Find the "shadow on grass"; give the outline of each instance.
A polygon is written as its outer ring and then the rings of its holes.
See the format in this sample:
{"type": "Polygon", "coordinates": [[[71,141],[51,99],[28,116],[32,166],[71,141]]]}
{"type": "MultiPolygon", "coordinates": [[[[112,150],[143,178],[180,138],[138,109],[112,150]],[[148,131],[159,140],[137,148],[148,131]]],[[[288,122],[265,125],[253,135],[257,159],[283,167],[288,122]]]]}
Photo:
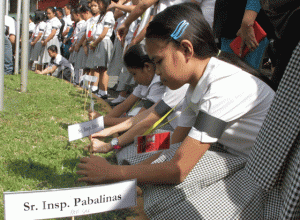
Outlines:
{"type": "MultiPolygon", "coordinates": [[[[7,167],[8,171],[27,179],[34,179],[38,181],[37,188],[40,189],[46,189],[44,188],[52,189],[65,188],[85,186],[85,183],[78,183],[77,180],[79,176],[75,173],[77,165],[79,162],[79,158],[72,159],[68,159],[63,161],[62,168],[71,170],[74,172],[65,172],[62,174],[58,174],[57,169],[53,166],[49,166],[42,164],[38,162],[19,160],[14,160],[9,163],[7,167]]],[[[132,209],[122,209],[120,210],[112,211],[108,212],[76,217],[76,219],[81,220],[98,220],[125,219],[130,216],[136,216],[132,209]]],[[[71,218],[59,218],[63,220],[68,219],[68,220],[71,218]]]]}
{"type": "Polygon", "coordinates": [[[9,163],[7,168],[8,172],[12,172],[15,174],[27,179],[34,179],[40,182],[37,186],[39,188],[47,187],[48,188],[63,188],[79,186],[80,184],[77,183],[78,175],[75,173],[77,164],[79,163],[79,158],[73,159],[64,160],[61,169],[72,170],[72,172],[66,171],[61,174],[57,173],[57,167],[49,165],[50,166],[37,162],[33,161],[29,159],[28,161],[22,160],[14,160],[9,163]]]}

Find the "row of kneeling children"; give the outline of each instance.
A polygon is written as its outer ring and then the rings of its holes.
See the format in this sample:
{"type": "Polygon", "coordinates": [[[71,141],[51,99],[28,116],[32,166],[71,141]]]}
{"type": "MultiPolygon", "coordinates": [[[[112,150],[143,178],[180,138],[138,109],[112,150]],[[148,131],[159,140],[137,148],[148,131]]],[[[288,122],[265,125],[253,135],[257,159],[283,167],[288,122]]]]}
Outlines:
{"type": "MultiPolygon", "coordinates": [[[[149,219],[193,219],[205,216],[209,218],[228,218],[224,216],[218,216],[218,212],[212,212],[211,194],[206,192],[210,190],[220,192],[220,196],[227,193],[226,185],[222,188],[217,184],[223,184],[226,177],[237,172],[243,167],[244,159],[248,157],[254,144],[255,139],[271,105],[275,93],[269,80],[247,65],[236,56],[219,50],[215,43],[211,28],[204,18],[198,5],[191,3],[184,3],[169,7],[155,16],[148,26],[146,33],[146,45],[136,45],[129,48],[124,55],[124,62],[128,70],[138,84],[132,94],[123,102],[115,107],[104,119],[105,129],[92,135],[91,140],[92,151],[104,153],[115,150],[119,165],[110,165],[104,158],[93,156],[81,159],[77,173],[84,176],[78,180],[95,183],[114,182],[136,178],[139,183],[143,184],[144,196],[144,207],[149,219]],[[171,131],[171,144],[169,149],[145,154],[138,154],[134,137],[145,134],[160,118],[163,118],[159,132],[171,131]],[[120,132],[125,132],[107,144],[100,139],[120,132]],[[190,206],[193,200],[197,201],[191,210],[190,206]],[[196,206],[208,202],[210,206],[196,206]]],[[[242,181],[238,175],[233,178],[232,183],[242,181]]],[[[96,112],[89,112],[90,117],[101,116],[96,112]]],[[[226,202],[230,197],[221,198],[226,202]]],[[[219,210],[227,207],[218,206],[219,210]]],[[[227,215],[232,216],[233,211],[227,215]]]]}

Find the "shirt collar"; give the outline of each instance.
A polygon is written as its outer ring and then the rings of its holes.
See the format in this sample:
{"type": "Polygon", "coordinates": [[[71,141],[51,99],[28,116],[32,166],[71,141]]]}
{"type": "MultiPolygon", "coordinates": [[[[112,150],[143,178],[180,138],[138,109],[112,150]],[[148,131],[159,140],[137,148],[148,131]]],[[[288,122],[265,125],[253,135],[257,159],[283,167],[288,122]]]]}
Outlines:
{"type": "Polygon", "coordinates": [[[210,74],[215,67],[215,59],[216,58],[212,57],[207,65],[205,70],[203,74],[197,84],[195,88],[191,97],[191,102],[195,104],[197,103],[203,98],[204,94],[208,87],[209,81],[208,82],[209,76],[210,74]]]}

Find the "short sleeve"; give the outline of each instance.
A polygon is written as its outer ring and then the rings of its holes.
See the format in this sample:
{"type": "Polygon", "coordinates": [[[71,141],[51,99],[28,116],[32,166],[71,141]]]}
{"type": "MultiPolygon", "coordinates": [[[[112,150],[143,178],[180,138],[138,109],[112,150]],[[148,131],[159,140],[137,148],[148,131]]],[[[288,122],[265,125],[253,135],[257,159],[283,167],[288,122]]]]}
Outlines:
{"type": "Polygon", "coordinates": [[[161,82],[157,82],[152,85],[151,86],[149,89],[149,93],[146,97],[146,99],[147,99],[153,102],[154,103],[156,103],[161,100],[164,93],[166,89],[166,86],[162,85],[161,82]]]}
{"type": "Polygon", "coordinates": [[[259,0],[248,0],[246,6],[245,10],[246,9],[247,10],[251,10],[257,12],[258,14],[261,8],[261,5],[259,0]]]}
{"type": "Polygon", "coordinates": [[[141,94],[142,91],[144,86],[142,85],[138,85],[134,90],[132,93],[133,95],[139,98],[143,98],[141,94]]]}
{"type": "Polygon", "coordinates": [[[176,90],[172,90],[167,87],[165,92],[162,98],[163,101],[171,108],[175,107],[179,102],[183,101],[183,100],[185,97],[187,90],[190,87],[188,86],[190,85],[186,84],[176,90]]]}
{"type": "Polygon", "coordinates": [[[52,29],[56,29],[56,30],[60,28],[61,24],[59,21],[60,20],[54,19],[52,23],[52,29]]]}
{"type": "Polygon", "coordinates": [[[104,27],[107,27],[112,28],[114,26],[115,22],[114,16],[112,12],[107,12],[106,16],[105,14],[104,23],[104,27]]]}
{"type": "Polygon", "coordinates": [[[46,27],[46,23],[44,22],[40,22],[39,27],[39,32],[44,32],[46,27]]]}

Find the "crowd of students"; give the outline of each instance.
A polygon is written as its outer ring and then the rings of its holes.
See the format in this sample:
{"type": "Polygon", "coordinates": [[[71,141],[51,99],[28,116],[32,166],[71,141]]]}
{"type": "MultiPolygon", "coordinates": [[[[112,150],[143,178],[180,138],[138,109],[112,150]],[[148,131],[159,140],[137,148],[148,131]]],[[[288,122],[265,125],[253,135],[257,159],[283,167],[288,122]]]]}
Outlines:
{"type": "MultiPolygon", "coordinates": [[[[201,193],[201,201],[210,200],[210,194],[205,193],[214,189],[225,195],[228,189],[224,186],[222,191],[218,185],[226,184],[227,178],[242,169],[254,145],[257,136],[274,98],[278,83],[278,76],[273,81],[259,72],[260,63],[269,40],[258,42],[253,38],[253,24],[261,8],[259,0],[243,1],[244,10],[241,14],[242,24],[236,25],[238,35],[242,37],[242,43],[248,46],[252,52],[243,60],[229,49],[229,37],[223,31],[218,45],[212,28],[215,21],[218,26],[224,17],[219,18],[214,11],[214,7],[226,2],[221,0],[191,1],[177,0],[173,1],[139,0],[112,2],[108,0],[91,0],[89,4],[73,9],[68,5],[64,8],[66,16],[62,18],[61,10],[50,7],[46,9],[47,21],[43,13],[35,13],[35,24],[30,42],[31,48],[30,64],[36,64],[36,74],[51,74],[72,81],[79,86],[85,74],[97,77],[97,81],[89,85],[91,91],[103,99],[107,99],[109,76],[117,75],[120,79],[116,85],[119,96],[110,103],[114,108],[104,118],[105,129],[92,135],[90,148],[92,152],[105,153],[114,150],[116,154],[118,165],[111,165],[103,158],[91,155],[87,158],[82,158],[77,173],[83,176],[78,181],[97,183],[113,182],[136,178],[145,191],[145,207],[147,215],[154,219],[179,219],[182,215],[187,219],[201,218],[205,216],[209,219],[231,218],[235,213],[240,213],[239,206],[234,199],[230,202],[235,204],[227,216],[216,214],[225,212],[200,206],[191,208],[185,199],[185,195],[201,193]],[[171,133],[171,144],[169,149],[139,155],[134,138],[140,135],[166,131],[171,133]],[[102,138],[111,136],[116,133],[122,134],[108,143],[103,142],[102,138]],[[127,97],[128,85],[134,85],[134,91],[127,97]],[[182,209],[190,210],[183,214],[182,209]],[[164,208],[157,206],[162,203],[164,208]],[[194,187],[199,183],[200,187],[194,187]]],[[[250,210],[235,215],[242,218],[254,213],[250,210]]],[[[90,119],[101,116],[100,113],[89,111],[90,119]]],[[[242,180],[237,176],[230,180],[237,183],[242,180]]]]}

